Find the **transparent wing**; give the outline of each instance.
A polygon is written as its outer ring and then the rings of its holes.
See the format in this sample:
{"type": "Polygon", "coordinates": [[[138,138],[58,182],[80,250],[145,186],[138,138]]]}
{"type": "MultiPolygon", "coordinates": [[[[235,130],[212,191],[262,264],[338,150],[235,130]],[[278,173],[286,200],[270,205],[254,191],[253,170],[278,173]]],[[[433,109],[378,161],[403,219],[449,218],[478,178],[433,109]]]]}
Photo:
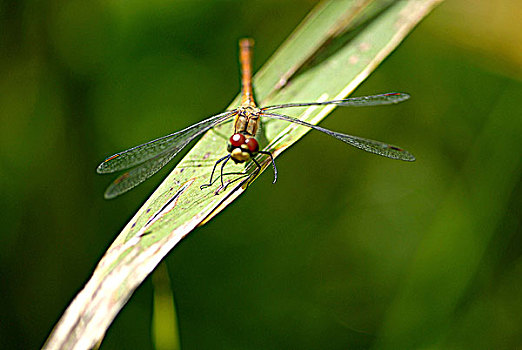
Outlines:
{"type": "Polygon", "coordinates": [[[410,98],[409,94],[403,93],[388,93],[376,95],[367,96],[355,97],[339,100],[326,101],[322,102],[298,103],[291,103],[271,106],[260,108],[265,111],[284,108],[309,106],[334,104],[340,106],[368,106],[383,105],[394,104],[399,103],[406,100],[410,98]]]}
{"type": "Polygon", "coordinates": [[[104,196],[107,199],[111,199],[135,187],[156,173],[172,159],[176,155],[177,151],[162,154],[146,161],[138,166],[120,175],[106,190],[104,196]]]}
{"type": "Polygon", "coordinates": [[[399,147],[381,142],[340,133],[329,130],[303,121],[295,118],[284,115],[272,113],[262,113],[261,116],[269,118],[283,120],[305,126],[317,130],[334,137],[346,143],[363,150],[369,152],[393,159],[408,161],[414,161],[415,157],[407,151],[399,147]]]}
{"type": "MultiPolygon", "coordinates": [[[[111,173],[130,168],[159,156],[162,158],[164,154],[172,155],[170,159],[173,157],[191,141],[198,136],[215,126],[227,120],[236,114],[235,110],[216,115],[177,132],[171,134],[115,154],[109,157],[100,164],[97,168],[97,172],[101,174],[111,173]]],[[[148,175],[154,174],[157,170],[148,175]]]]}

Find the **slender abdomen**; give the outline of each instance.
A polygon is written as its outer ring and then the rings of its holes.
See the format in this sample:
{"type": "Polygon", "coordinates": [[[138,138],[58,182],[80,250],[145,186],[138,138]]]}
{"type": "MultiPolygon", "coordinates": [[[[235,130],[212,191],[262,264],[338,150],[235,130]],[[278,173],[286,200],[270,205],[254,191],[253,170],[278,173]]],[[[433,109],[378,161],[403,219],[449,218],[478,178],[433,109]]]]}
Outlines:
{"type": "Polygon", "coordinates": [[[240,55],[241,77],[242,91],[241,106],[255,106],[253,94],[252,81],[252,50],[254,43],[253,39],[247,38],[240,40],[239,44],[240,48],[240,55]]]}

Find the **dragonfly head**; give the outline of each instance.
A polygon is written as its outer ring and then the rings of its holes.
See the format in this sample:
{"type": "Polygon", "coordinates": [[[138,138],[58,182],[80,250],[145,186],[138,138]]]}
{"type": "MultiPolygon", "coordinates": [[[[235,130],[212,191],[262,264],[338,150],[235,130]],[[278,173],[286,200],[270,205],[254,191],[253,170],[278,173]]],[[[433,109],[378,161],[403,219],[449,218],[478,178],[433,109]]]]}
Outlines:
{"type": "Polygon", "coordinates": [[[253,137],[248,137],[240,133],[236,133],[230,137],[227,148],[228,151],[231,155],[232,160],[236,163],[242,163],[251,159],[259,151],[259,146],[257,140],[253,137]]]}

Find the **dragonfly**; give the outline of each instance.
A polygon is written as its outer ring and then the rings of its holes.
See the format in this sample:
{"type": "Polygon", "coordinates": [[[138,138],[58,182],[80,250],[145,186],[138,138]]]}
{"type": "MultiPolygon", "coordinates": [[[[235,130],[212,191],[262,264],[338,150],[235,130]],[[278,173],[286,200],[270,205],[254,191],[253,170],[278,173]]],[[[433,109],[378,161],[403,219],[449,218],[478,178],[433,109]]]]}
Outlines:
{"type": "Polygon", "coordinates": [[[96,169],[99,174],[113,173],[128,169],[111,183],[105,193],[105,198],[110,199],[128,191],[152,176],[168,163],[185,147],[193,140],[218,125],[234,120],[233,133],[227,144],[227,154],[215,162],[209,181],[200,187],[204,189],[212,185],[215,171],[218,165],[221,164],[221,188],[226,187],[223,181],[224,175],[239,173],[223,173],[226,164],[231,160],[235,163],[244,163],[251,160],[255,164],[257,173],[261,170],[261,165],[256,158],[259,154],[269,156],[274,172],[274,184],[277,180],[277,170],[273,156],[271,152],[260,149],[256,136],[259,128],[261,118],[281,120],[310,128],[321,132],[362,150],[393,159],[408,161],[414,161],[415,157],[403,148],[389,144],[333,131],[278,112],[281,109],[300,107],[333,105],[340,106],[370,106],[395,104],[407,100],[410,96],[405,93],[396,92],[319,102],[290,103],[259,107],[255,104],[252,80],[252,56],[254,41],[249,38],[239,40],[239,56],[241,72],[241,103],[239,107],[210,117],[184,129],[131,148],[117,153],[105,159],[96,169]]]}

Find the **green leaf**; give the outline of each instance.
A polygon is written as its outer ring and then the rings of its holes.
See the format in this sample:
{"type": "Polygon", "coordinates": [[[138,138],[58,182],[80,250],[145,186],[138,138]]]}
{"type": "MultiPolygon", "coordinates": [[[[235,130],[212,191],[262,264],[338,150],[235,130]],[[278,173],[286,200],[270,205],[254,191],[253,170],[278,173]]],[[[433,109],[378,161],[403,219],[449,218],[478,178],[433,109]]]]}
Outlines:
{"type": "Polygon", "coordinates": [[[152,322],[152,332],[153,342],[156,350],[174,350],[181,349],[179,337],[177,317],[176,316],[176,309],[167,266],[164,262],[157,267],[152,276],[152,280],[154,288],[153,319],[152,322]]]}
{"type": "MultiPolygon", "coordinates": [[[[173,247],[194,228],[206,222],[239,196],[246,188],[246,179],[236,182],[220,193],[214,193],[219,184],[201,191],[199,187],[207,181],[215,161],[224,155],[226,141],[230,132],[231,124],[224,124],[208,132],[179,163],[126,226],[103,257],[90,280],[70,305],[53,331],[44,348],[48,349],[69,348],[90,348],[100,341],[114,318],[134,291],[173,247]]],[[[384,59],[440,0],[382,1],[350,1],[333,0],[323,2],[316,7],[253,79],[258,105],[262,106],[285,102],[304,102],[343,98],[349,95],[384,59]]],[[[263,146],[276,157],[308,132],[308,128],[277,120],[271,120],[262,126],[267,144],[263,146]]],[[[334,109],[333,105],[296,110],[292,115],[315,125],[334,109]]],[[[252,167],[245,169],[243,165],[227,165],[227,171],[252,171],[252,167]]],[[[269,159],[263,159],[263,169],[270,165],[269,159]]],[[[238,98],[231,106],[237,106],[238,98]]]]}

